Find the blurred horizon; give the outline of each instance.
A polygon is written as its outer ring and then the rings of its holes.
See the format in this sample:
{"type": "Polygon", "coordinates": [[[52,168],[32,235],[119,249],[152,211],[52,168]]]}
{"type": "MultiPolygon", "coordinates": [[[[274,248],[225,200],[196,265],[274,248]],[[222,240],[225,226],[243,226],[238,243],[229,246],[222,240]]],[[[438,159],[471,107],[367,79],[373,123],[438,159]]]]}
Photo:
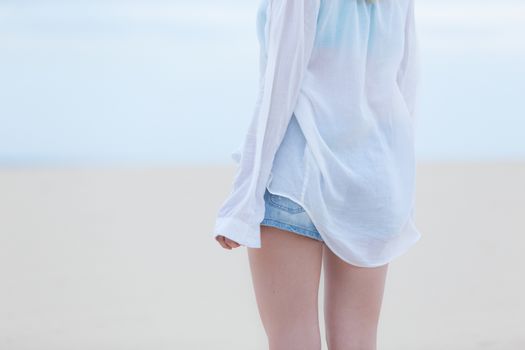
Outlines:
{"type": "MultiPolygon", "coordinates": [[[[234,164],[229,155],[241,142],[255,104],[258,73],[258,46],[255,30],[255,17],[258,1],[229,0],[218,3],[210,0],[196,1],[74,0],[12,1],[4,0],[0,6],[0,167],[34,165],[165,164],[234,164]]],[[[464,0],[460,2],[416,0],[416,17],[422,65],[416,140],[416,157],[423,161],[525,160],[525,107],[522,102],[525,79],[525,41],[520,37],[525,30],[525,3],[516,0],[488,1],[464,0]]]]}

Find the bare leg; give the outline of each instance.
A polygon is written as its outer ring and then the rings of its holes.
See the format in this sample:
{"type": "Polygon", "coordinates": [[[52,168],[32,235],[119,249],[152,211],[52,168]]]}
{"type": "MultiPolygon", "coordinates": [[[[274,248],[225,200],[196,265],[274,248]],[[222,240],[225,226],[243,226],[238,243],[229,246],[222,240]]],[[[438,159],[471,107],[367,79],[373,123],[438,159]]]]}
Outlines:
{"type": "Polygon", "coordinates": [[[372,268],[367,268],[351,265],[343,261],[338,257],[325,245],[323,254],[324,258],[324,287],[325,291],[324,308],[326,338],[329,350],[376,350],[377,330],[385,283],[388,264],[372,268]]]}
{"type": "Polygon", "coordinates": [[[318,294],[322,260],[322,242],[287,231],[267,226],[261,226],[261,248],[247,248],[248,252],[253,283],[260,316],[267,336],[270,350],[321,350],[321,341],[318,312],[318,294]]]}

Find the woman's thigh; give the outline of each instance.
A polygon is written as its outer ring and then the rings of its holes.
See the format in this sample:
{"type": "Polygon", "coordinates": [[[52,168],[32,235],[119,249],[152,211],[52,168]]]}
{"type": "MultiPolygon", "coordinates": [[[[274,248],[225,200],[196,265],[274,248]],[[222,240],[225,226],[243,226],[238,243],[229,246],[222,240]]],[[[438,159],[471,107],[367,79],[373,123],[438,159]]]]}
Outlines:
{"type": "Polygon", "coordinates": [[[367,350],[376,350],[377,328],[383,296],[388,264],[372,268],[354,266],[345,262],[335,255],[326,245],[323,253],[324,263],[324,311],[326,338],[330,350],[337,350],[341,349],[350,350],[354,349],[367,350]]]}
{"type": "Polygon", "coordinates": [[[268,338],[270,349],[320,349],[320,342],[318,310],[318,295],[320,276],[322,264],[322,252],[323,242],[273,227],[261,225],[261,248],[247,248],[255,293],[260,316],[268,338]]]}

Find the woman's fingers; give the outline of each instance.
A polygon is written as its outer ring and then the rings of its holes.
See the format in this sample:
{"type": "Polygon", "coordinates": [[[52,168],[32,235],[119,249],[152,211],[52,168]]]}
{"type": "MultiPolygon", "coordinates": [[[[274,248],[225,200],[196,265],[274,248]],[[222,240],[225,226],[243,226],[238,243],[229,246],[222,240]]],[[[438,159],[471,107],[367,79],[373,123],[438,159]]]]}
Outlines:
{"type": "Polygon", "coordinates": [[[228,249],[232,249],[232,248],[228,246],[225,242],[225,237],[221,235],[217,235],[219,236],[216,236],[216,239],[220,244],[223,248],[228,249]]]}
{"type": "Polygon", "coordinates": [[[225,240],[228,245],[233,248],[239,247],[241,245],[236,242],[230,239],[225,237],[225,240]]]}
{"type": "Polygon", "coordinates": [[[226,236],[218,235],[216,238],[216,239],[221,245],[223,247],[226,249],[230,249],[235,248],[240,246],[238,243],[225,237],[226,236]]]}

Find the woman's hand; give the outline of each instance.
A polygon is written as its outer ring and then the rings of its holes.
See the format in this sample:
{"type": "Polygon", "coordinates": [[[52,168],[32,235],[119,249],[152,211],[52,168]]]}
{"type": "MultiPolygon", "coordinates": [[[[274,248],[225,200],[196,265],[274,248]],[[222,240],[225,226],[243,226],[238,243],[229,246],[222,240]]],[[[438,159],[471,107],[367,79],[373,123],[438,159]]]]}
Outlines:
{"type": "Polygon", "coordinates": [[[219,235],[215,237],[217,238],[216,239],[220,244],[223,248],[228,249],[236,248],[240,246],[238,243],[224,236],[220,235],[219,235]]]}

